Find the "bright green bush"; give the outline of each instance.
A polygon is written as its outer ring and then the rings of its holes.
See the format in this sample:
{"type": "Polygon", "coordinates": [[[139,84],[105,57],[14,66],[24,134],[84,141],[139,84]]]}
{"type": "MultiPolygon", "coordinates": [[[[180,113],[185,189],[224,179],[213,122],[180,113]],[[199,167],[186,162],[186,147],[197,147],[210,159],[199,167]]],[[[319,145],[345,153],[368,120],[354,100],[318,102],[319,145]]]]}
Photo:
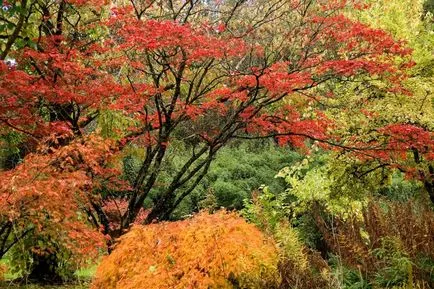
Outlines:
{"type": "MultiPolygon", "coordinates": [[[[182,201],[172,215],[171,219],[179,219],[205,208],[216,209],[223,207],[229,209],[243,209],[244,199],[250,199],[251,192],[266,184],[272,192],[280,192],[285,190],[286,185],[284,179],[274,178],[276,172],[300,159],[299,155],[287,147],[280,147],[270,140],[265,141],[253,141],[238,143],[234,143],[230,146],[221,149],[211,166],[207,175],[190,195],[182,201]],[[213,198],[213,203],[208,201],[213,198]]],[[[162,170],[156,183],[145,202],[144,207],[152,207],[153,201],[159,199],[159,196],[167,187],[175,172],[183,165],[188,154],[192,149],[188,143],[175,143],[169,148],[168,155],[162,166],[162,170]]],[[[146,153],[131,146],[127,151],[123,160],[124,178],[132,183],[146,153]]]]}
{"type": "Polygon", "coordinates": [[[274,142],[268,141],[251,141],[230,146],[222,149],[219,153],[206,178],[185,203],[189,203],[194,207],[199,206],[196,200],[203,200],[209,191],[215,195],[216,203],[216,208],[224,207],[230,209],[239,209],[243,208],[243,203],[245,199],[250,199],[251,192],[266,184],[272,192],[279,192],[284,190],[286,185],[283,180],[274,178],[276,172],[282,168],[291,164],[295,161],[300,159],[300,156],[289,148],[279,147],[274,142]]]}

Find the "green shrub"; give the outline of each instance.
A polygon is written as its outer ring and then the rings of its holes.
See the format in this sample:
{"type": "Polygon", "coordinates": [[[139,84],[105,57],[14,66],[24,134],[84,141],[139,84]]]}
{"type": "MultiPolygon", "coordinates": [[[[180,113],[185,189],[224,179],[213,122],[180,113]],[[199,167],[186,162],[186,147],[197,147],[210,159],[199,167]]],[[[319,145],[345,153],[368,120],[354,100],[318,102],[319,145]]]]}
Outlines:
{"type": "MultiPolygon", "coordinates": [[[[223,207],[229,209],[243,209],[244,199],[249,199],[252,191],[258,189],[261,185],[266,184],[274,192],[284,191],[286,184],[282,178],[274,178],[277,171],[286,166],[290,165],[295,161],[300,159],[299,155],[290,149],[277,146],[274,142],[267,140],[265,141],[257,141],[234,143],[230,146],[221,149],[211,166],[207,175],[190,195],[184,199],[173,213],[170,219],[181,219],[202,209],[208,208],[211,204],[204,201],[210,197],[215,201],[212,205],[214,210],[223,207]]],[[[144,204],[145,207],[152,207],[154,202],[167,187],[174,174],[183,165],[192,149],[189,144],[179,142],[172,144],[163,163],[161,173],[144,204]]],[[[123,160],[124,179],[133,182],[145,155],[145,151],[139,151],[133,146],[126,148],[123,160]]]]}

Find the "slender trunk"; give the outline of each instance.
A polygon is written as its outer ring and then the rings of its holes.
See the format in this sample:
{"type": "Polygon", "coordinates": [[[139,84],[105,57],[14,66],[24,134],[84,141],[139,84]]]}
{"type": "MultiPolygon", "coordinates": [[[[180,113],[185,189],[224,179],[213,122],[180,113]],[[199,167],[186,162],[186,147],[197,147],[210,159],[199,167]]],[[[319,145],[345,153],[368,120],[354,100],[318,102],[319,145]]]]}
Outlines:
{"type": "Polygon", "coordinates": [[[434,207],[434,170],[434,166],[430,165],[429,166],[429,176],[424,181],[424,186],[430,198],[432,204],[434,207]]]}

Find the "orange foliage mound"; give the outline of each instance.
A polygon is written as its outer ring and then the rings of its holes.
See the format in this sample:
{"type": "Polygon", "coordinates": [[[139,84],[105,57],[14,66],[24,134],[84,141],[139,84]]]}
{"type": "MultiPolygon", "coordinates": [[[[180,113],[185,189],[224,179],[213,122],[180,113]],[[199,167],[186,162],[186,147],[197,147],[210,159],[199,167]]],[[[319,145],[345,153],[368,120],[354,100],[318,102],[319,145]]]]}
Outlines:
{"type": "Polygon", "coordinates": [[[277,270],[278,256],[276,246],[269,240],[253,225],[247,223],[235,213],[228,213],[223,211],[212,215],[205,213],[201,213],[189,220],[174,222],[168,222],[143,226],[134,226],[131,231],[120,238],[120,242],[112,253],[103,260],[97,271],[92,289],[121,289],[193,288],[202,289],[215,288],[274,288],[278,281],[277,270]]]}

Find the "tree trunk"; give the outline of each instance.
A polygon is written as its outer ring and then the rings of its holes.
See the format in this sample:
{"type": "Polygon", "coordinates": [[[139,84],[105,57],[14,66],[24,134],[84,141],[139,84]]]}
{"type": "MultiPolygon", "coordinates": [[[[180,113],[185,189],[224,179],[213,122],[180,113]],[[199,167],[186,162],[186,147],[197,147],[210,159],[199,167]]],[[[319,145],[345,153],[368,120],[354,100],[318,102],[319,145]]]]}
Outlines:
{"type": "Polygon", "coordinates": [[[55,253],[51,253],[45,252],[47,253],[41,255],[39,254],[33,254],[33,264],[30,275],[29,274],[28,278],[31,282],[47,284],[56,284],[61,283],[64,281],[60,273],[60,261],[55,253]]]}

